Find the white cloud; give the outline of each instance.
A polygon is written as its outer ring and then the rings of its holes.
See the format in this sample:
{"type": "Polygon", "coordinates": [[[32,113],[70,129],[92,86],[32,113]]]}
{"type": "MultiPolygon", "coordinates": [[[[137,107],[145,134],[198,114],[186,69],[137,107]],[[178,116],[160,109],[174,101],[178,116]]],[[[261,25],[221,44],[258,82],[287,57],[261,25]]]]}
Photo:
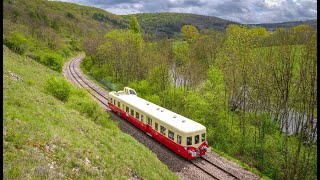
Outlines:
{"type": "Polygon", "coordinates": [[[284,2],[284,0],[265,0],[264,3],[265,3],[267,7],[271,8],[275,8],[279,7],[282,2],[284,2]]]}

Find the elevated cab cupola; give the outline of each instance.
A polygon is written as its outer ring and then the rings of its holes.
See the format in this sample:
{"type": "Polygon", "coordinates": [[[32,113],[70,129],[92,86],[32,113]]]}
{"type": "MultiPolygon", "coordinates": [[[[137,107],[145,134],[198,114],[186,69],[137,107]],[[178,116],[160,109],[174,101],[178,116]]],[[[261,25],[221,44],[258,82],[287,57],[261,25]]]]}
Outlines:
{"type": "Polygon", "coordinates": [[[125,93],[131,95],[137,95],[136,91],[134,89],[127,87],[125,87],[124,90],[125,93]]]}

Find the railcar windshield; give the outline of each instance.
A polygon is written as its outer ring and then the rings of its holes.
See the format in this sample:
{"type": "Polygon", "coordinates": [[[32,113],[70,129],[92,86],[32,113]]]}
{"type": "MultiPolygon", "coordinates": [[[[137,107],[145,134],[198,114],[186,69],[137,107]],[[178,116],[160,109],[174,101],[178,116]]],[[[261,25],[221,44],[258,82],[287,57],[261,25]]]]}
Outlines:
{"type": "Polygon", "coordinates": [[[195,138],[195,144],[198,144],[199,142],[199,135],[196,135],[195,138]]]}
{"type": "Polygon", "coordinates": [[[130,92],[130,94],[135,95],[136,95],[135,91],[133,90],[129,90],[130,92]]]}
{"type": "Polygon", "coordinates": [[[204,142],[206,137],[205,133],[203,133],[202,136],[202,142],[204,142]]]}

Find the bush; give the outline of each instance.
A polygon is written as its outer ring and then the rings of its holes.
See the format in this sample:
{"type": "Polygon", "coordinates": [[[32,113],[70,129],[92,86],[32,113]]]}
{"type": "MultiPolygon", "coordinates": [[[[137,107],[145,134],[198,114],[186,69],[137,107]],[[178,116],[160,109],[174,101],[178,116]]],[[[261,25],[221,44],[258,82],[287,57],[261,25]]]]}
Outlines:
{"type": "Polygon", "coordinates": [[[45,54],[42,60],[43,63],[50,68],[56,71],[61,72],[63,67],[63,60],[61,56],[58,54],[49,52],[45,54]]]}
{"type": "MultiPolygon", "coordinates": [[[[90,74],[97,79],[103,79],[105,74],[106,74],[106,70],[105,70],[102,68],[97,67],[97,65],[93,65],[95,66],[92,66],[90,72],[91,72],[90,74]]],[[[109,78],[108,80],[110,80],[109,78]]]]}
{"type": "Polygon", "coordinates": [[[155,104],[160,105],[161,103],[160,97],[158,95],[154,94],[153,95],[149,95],[144,97],[145,99],[155,104]]]}
{"type": "Polygon", "coordinates": [[[72,37],[69,43],[69,49],[73,51],[80,51],[80,45],[79,40],[76,39],[78,38],[72,37]]]}
{"type": "Polygon", "coordinates": [[[90,71],[94,63],[93,62],[91,57],[86,55],[84,59],[82,61],[81,65],[88,71],[90,71]]]}
{"type": "Polygon", "coordinates": [[[65,102],[66,101],[67,101],[70,95],[71,89],[71,87],[68,81],[63,78],[59,78],[51,76],[47,81],[46,86],[47,93],[48,92],[58,99],[65,102]]]}
{"type": "Polygon", "coordinates": [[[14,52],[19,54],[22,55],[28,50],[28,39],[22,34],[18,32],[13,32],[10,37],[5,38],[3,43],[14,52]]]}
{"type": "Polygon", "coordinates": [[[62,49],[62,54],[64,58],[67,58],[71,56],[72,54],[71,50],[66,46],[65,45],[62,49]]]}
{"type": "Polygon", "coordinates": [[[37,49],[33,52],[31,52],[26,56],[33,59],[43,64],[53,70],[60,72],[62,71],[64,61],[61,55],[57,53],[50,51],[46,51],[37,49]]]}
{"type": "Polygon", "coordinates": [[[96,123],[105,127],[113,128],[117,125],[114,123],[110,122],[106,123],[109,118],[108,114],[104,112],[97,102],[94,101],[91,97],[86,94],[88,93],[84,91],[86,90],[80,89],[82,90],[74,90],[73,89],[72,94],[68,100],[68,106],[76,110],[82,114],[90,118],[96,123]]]}

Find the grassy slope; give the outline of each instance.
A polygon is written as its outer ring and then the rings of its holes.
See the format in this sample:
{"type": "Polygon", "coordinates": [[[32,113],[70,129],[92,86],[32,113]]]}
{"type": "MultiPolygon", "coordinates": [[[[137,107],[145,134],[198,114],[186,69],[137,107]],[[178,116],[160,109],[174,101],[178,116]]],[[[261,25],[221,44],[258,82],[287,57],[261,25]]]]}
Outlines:
{"type": "Polygon", "coordinates": [[[100,179],[113,178],[119,179],[121,177],[125,179],[132,176],[140,176],[149,179],[160,179],[158,178],[173,179],[177,178],[169,169],[161,163],[152,152],[134,140],[131,136],[124,134],[115,126],[113,122],[108,122],[110,129],[97,125],[90,119],[86,118],[76,111],[66,106],[66,104],[56,99],[52,96],[46,93],[45,89],[46,79],[52,75],[61,77],[62,75],[43,66],[32,60],[24,58],[13,53],[4,45],[4,72],[3,76],[4,108],[3,135],[4,179],[23,179],[46,178],[55,179],[60,177],[81,179],[88,178],[100,179]],[[9,72],[10,71],[22,78],[22,81],[14,81],[9,72]],[[46,150],[46,145],[51,148],[50,152],[46,150]]]}

